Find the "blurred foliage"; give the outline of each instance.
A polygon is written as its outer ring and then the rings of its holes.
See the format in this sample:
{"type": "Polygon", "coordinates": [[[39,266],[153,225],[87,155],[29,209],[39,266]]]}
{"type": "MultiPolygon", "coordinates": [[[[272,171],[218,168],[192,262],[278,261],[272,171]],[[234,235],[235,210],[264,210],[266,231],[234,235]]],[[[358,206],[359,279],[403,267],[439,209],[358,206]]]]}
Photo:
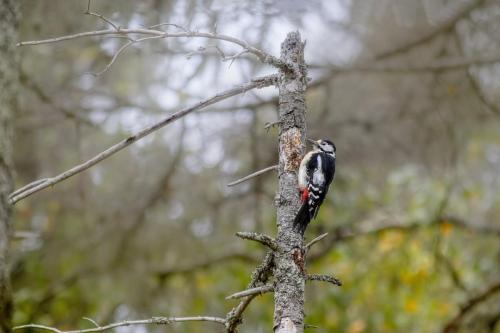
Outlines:
{"type": "MultiPolygon", "coordinates": [[[[306,54],[313,80],[329,77],[308,92],[308,136],[332,138],[338,147],[337,176],[329,197],[305,236],[310,239],[325,231],[331,235],[312,249],[308,272],[334,275],[345,283],[339,288],[318,282],[307,285],[306,323],[320,327],[315,332],[439,332],[458,314],[461,306],[500,280],[500,79],[498,62],[463,67],[411,70],[451,58],[475,59],[500,52],[499,1],[378,1],[346,0],[282,1],[162,0],[110,2],[94,0],[91,8],[123,26],[139,27],[168,22],[203,31],[216,31],[236,36],[277,55],[286,32],[299,29],[307,41],[306,54]],[[361,67],[374,65],[399,66],[399,70],[372,70],[361,67]],[[449,26],[445,25],[469,3],[476,3],[449,26]],[[389,57],[379,56],[388,50],[399,50],[389,57]],[[433,35],[421,43],[414,42],[429,34],[433,35]]],[[[228,182],[277,162],[277,129],[264,130],[265,124],[276,120],[276,90],[268,88],[240,96],[174,123],[88,171],[18,203],[15,208],[12,275],[15,294],[15,324],[40,323],[64,329],[91,327],[82,317],[90,317],[101,323],[154,316],[215,315],[223,317],[237,303],[223,298],[246,287],[252,271],[264,254],[263,249],[233,237],[236,231],[261,231],[274,235],[276,174],[272,172],[233,188],[225,187],[228,182]]],[[[152,41],[131,47],[119,57],[110,70],[97,77],[88,74],[103,70],[123,41],[117,39],[95,38],[21,48],[24,85],[15,124],[16,186],[56,174],[88,158],[154,120],[229,86],[273,71],[249,56],[223,63],[214,47],[218,44],[228,55],[239,51],[235,46],[201,39],[152,41]]],[[[93,16],[83,15],[88,3],[83,0],[23,1],[22,40],[30,40],[106,28],[106,23],[93,16]]],[[[498,292],[466,314],[460,325],[461,332],[500,332],[500,297],[498,292]]],[[[269,332],[274,305],[271,294],[258,297],[246,311],[240,332],[269,332]]],[[[220,331],[211,323],[188,323],[146,330],[169,332],[220,331]]],[[[137,327],[122,331],[144,332],[137,327]]]]}

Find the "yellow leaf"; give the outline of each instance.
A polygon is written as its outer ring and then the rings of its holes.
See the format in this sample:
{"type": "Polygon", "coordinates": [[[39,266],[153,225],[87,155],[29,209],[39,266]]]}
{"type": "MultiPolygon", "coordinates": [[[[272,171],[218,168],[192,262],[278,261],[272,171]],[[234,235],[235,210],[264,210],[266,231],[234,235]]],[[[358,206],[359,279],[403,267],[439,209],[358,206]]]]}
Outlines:
{"type": "Polygon", "coordinates": [[[378,246],[379,250],[382,252],[387,252],[391,250],[396,247],[400,246],[402,244],[404,236],[402,232],[400,231],[388,231],[383,233],[379,239],[378,246]]]}
{"type": "Polygon", "coordinates": [[[446,221],[443,221],[440,225],[440,231],[443,236],[447,236],[450,232],[452,228],[452,224],[446,221]]]}
{"type": "Polygon", "coordinates": [[[360,333],[364,331],[366,327],[366,325],[364,321],[360,319],[358,319],[350,323],[346,331],[348,333],[360,333]]]}
{"type": "Polygon", "coordinates": [[[408,313],[415,313],[418,307],[418,304],[415,299],[411,298],[409,298],[405,300],[404,307],[404,311],[408,313]]]}

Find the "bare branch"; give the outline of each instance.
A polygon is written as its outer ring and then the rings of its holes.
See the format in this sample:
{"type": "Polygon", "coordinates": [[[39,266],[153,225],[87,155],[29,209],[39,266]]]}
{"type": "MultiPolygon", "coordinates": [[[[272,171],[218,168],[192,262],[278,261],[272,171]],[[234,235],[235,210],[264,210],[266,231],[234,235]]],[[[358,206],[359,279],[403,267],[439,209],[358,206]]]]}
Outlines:
{"type": "Polygon", "coordinates": [[[289,69],[289,66],[277,58],[264,51],[250,45],[246,41],[231,36],[220,34],[205,32],[189,31],[175,32],[171,33],[155,29],[136,29],[121,28],[117,29],[110,29],[90,31],[52,38],[47,39],[19,42],[17,46],[37,45],[44,44],[53,43],[87,37],[127,35],[137,35],[154,36],[158,38],[205,38],[219,40],[229,42],[237,45],[241,47],[249,53],[254,54],[261,62],[269,64],[279,68],[284,68],[289,69]]]}
{"type": "Polygon", "coordinates": [[[274,286],[272,284],[268,284],[268,285],[261,286],[253,288],[238,292],[226,297],[226,300],[235,299],[244,297],[252,295],[256,295],[255,296],[270,292],[274,290],[274,286]]]}
{"type": "Polygon", "coordinates": [[[255,88],[262,88],[274,84],[277,76],[272,75],[255,79],[247,83],[225,91],[183,109],[143,129],[114,145],[85,162],[70,169],[56,176],[49,178],[42,182],[39,179],[36,186],[28,183],[28,189],[21,192],[16,190],[15,195],[10,194],[9,199],[10,203],[13,204],[33,194],[50,186],[52,186],[89,168],[120,151],[126,147],[148,135],[165,126],[193,112],[228,98],[245,92],[255,88]]]}
{"type": "Polygon", "coordinates": [[[96,327],[100,327],[100,326],[96,321],[91,318],[87,317],[83,317],[81,318],[90,322],[96,327]]]}
{"type": "MultiPolygon", "coordinates": [[[[500,115],[500,107],[497,106],[494,102],[490,102],[487,97],[484,93],[480,84],[477,80],[479,80],[471,73],[470,69],[467,73],[470,82],[472,87],[479,99],[482,104],[491,112],[497,114],[495,115],[500,115]]],[[[497,61],[500,62],[500,60],[497,61]]]]}
{"type": "Polygon", "coordinates": [[[304,328],[307,329],[317,329],[321,328],[320,326],[308,324],[304,324],[304,328]]]}
{"type": "Polygon", "coordinates": [[[471,223],[454,216],[445,215],[436,218],[429,223],[419,223],[419,222],[407,224],[395,223],[394,222],[375,225],[372,223],[364,223],[356,225],[352,227],[347,227],[343,226],[334,228],[329,232],[329,240],[323,248],[308,257],[310,261],[316,260],[327,254],[338,242],[347,241],[367,235],[376,235],[391,230],[411,231],[420,228],[430,227],[447,223],[462,229],[479,234],[485,234],[493,236],[500,236],[500,228],[484,224],[480,225],[471,223]]]}
{"type": "MultiPolygon", "coordinates": [[[[420,72],[439,71],[461,69],[477,65],[490,65],[500,62],[500,53],[492,53],[492,54],[469,58],[465,57],[457,57],[441,58],[431,62],[423,64],[407,64],[399,62],[376,62],[343,67],[329,67],[337,74],[359,72],[376,72],[391,73],[420,72]]],[[[329,68],[325,66],[313,66],[317,68],[329,68]]]]}
{"type": "Polygon", "coordinates": [[[267,235],[253,232],[238,232],[237,231],[236,236],[241,238],[243,239],[252,240],[260,243],[266,246],[275,251],[277,250],[277,245],[275,240],[271,237],[267,235]]]}
{"type": "Polygon", "coordinates": [[[130,40],[125,44],[120,47],[115,53],[109,63],[100,71],[96,73],[89,73],[92,74],[94,76],[99,76],[106,72],[114,63],[120,54],[127,48],[132,45],[135,41],[136,40],[130,40]]]}
{"type": "MultiPolygon", "coordinates": [[[[377,54],[374,57],[374,61],[377,61],[390,58],[396,55],[408,52],[425,43],[432,40],[435,37],[453,28],[458,21],[469,14],[473,10],[481,5],[486,0],[472,0],[461,8],[457,9],[454,14],[444,22],[435,26],[432,30],[425,34],[412,39],[405,43],[377,54]]],[[[309,88],[320,86],[330,81],[331,78],[337,74],[337,72],[334,68],[330,73],[315,81],[309,84],[309,88]]]]}
{"type": "Polygon", "coordinates": [[[118,31],[120,29],[118,25],[114,24],[111,20],[102,15],[98,13],[91,12],[90,10],[91,4],[91,0],[89,0],[87,5],[87,9],[85,13],[87,15],[89,15],[97,17],[102,20],[113,28],[118,31]]]}
{"type": "Polygon", "coordinates": [[[57,111],[63,114],[67,119],[73,119],[83,124],[93,127],[97,127],[98,126],[84,115],[80,113],[61,106],[56,103],[42,88],[23,71],[21,70],[19,78],[21,82],[25,87],[29,89],[43,102],[50,105],[57,111]]]}
{"type": "Polygon", "coordinates": [[[309,281],[318,281],[327,282],[338,286],[342,286],[342,282],[336,278],[328,275],[324,275],[310,274],[312,275],[307,275],[306,280],[309,281]]]}
{"type": "Polygon", "coordinates": [[[407,51],[416,47],[424,44],[432,40],[436,36],[453,28],[457,22],[466,16],[472,11],[484,3],[485,0],[472,0],[467,3],[461,6],[461,8],[456,8],[452,16],[445,21],[437,25],[432,29],[425,34],[418,36],[409,39],[409,42],[404,43],[377,55],[377,58],[386,58],[394,56],[407,51]]]}
{"type": "Polygon", "coordinates": [[[79,330],[64,331],[53,327],[42,325],[34,324],[30,324],[18,326],[13,328],[13,330],[18,330],[22,329],[31,328],[49,331],[57,333],[83,333],[100,332],[108,330],[119,327],[135,325],[169,325],[176,322],[206,321],[218,323],[224,325],[226,321],[224,318],[208,316],[194,316],[192,317],[153,317],[149,319],[137,320],[128,320],[114,323],[103,326],[98,326],[94,328],[83,329],[79,330]]]}
{"type": "Polygon", "coordinates": [[[328,234],[329,233],[325,233],[319,236],[318,236],[312,240],[308,243],[307,242],[306,247],[305,245],[307,251],[316,243],[320,241],[325,238],[328,234]]]}
{"type": "MultiPolygon", "coordinates": [[[[272,270],[274,266],[274,253],[270,250],[266,255],[261,264],[256,268],[252,274],[251,280],[248,286],[249,289],[257,287],[260,283],[265,284],[268,280],[272,273],[272,270]]],[[[226,319],[226,328],[228,333],[235,333],[238,325],[241,324],[242,319],[241,318],[245,310],[251,302],[257,295],[250,295],[245,298],[235,307],[227,314],[226,319]]]]}
{"type": "Polygon", "coordinates": [[[264,127],[264,129],[268,130],[267,131],[271,128],[279,125],[282,123],[279,121],[276,121],[272,122],[267,122],[264,127]]]}
{"type": "Polygon", "coordinates": [[[457,332],[461,322],[466,315],[477,306],[487,300],[492,296],[498,292],[500,292],[500,281],[498,281],[491,285],[485,290],[479,294],[469,299],[461,308],[458,314],[447,323],[443,329],[442,333],[452,333],[457,332]]]}
{"type": "Polygon", "coordinates": [[[278,169],[278,165],[274,165],[269,167],[268,167],[258,171],[239,179],[228,184],[226,185],[229,187],[230,187],[234,186],[251,179],[263,174],[269,171],[276,170],[278,169]]]}

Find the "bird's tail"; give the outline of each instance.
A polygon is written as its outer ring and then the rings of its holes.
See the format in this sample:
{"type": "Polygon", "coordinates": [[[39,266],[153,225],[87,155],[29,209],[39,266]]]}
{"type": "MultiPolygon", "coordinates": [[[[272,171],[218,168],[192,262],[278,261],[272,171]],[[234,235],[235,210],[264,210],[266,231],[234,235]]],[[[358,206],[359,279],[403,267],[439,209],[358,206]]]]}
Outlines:
{"type": "Polygon", "coordinates": [[[294,226],[295,230],[299,231],[303,235],[311,219],[311,215],[308,203],[307,201],[302,204],[302,205],[297,214],[294,221],[294,226]]]}

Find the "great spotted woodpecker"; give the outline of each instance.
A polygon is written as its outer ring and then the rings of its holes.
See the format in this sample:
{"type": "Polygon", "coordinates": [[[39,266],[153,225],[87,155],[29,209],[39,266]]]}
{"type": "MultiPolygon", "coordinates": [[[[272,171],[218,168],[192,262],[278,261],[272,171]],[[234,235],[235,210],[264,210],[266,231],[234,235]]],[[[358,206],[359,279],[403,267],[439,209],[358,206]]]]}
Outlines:
{"type": "Polygon", "coordinates": [[[306,154],[302,160],[299,168],[298,177],[299,188],[302,205],[298,212],[294,222],[294,227],[303,234],[311,219],[315,218],[318,213],[319,209],[325,198],[331,183],[334,177],[335,171],[336,148],[333,142],[324,139],[316,141],[307,139],[313,144],[314,149],[306,154]]]}

